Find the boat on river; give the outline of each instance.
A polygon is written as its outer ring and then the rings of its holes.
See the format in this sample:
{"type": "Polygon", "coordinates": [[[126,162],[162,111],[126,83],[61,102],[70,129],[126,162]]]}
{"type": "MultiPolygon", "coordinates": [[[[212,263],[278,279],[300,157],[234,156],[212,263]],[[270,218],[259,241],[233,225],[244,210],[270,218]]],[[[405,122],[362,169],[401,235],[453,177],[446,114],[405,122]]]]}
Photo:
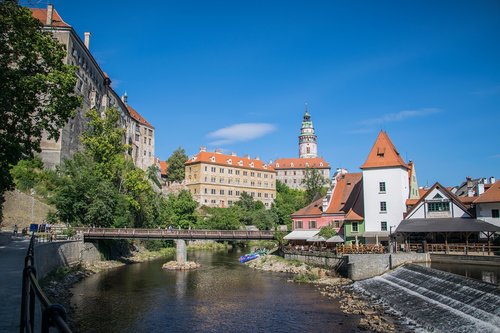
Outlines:
{"type": "Polygon", "coordinates": [[[255,251],[244,255],[242,256],[240,256],[239,261],[241,263],[245,263],[245,262],[253,260],[259,258],[259,257],[267,254],[267,250],[265,249],[259,249],[255,251]]]}

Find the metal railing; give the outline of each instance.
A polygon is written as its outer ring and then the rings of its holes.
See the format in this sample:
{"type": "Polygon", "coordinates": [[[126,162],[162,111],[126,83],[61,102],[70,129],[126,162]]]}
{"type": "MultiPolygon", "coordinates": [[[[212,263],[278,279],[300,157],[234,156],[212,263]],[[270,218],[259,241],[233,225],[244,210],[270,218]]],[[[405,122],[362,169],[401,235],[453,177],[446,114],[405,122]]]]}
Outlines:
{"type": "Polygon", "coordinates": [[[35,308],[38,302],[41,310],[41,333],[48,333],[51,327],[55,328],[60,332],[65,332],[72,333],[66,321],[66,311],[62,305],[58,304],[52,304],[40,287],[36,274],[34,251],[34,246],[36,237],[33,233],[25,259],[25,263],[23,272],[22,291],[21,313],[20,322],[20,333],[27,333],[35,332],[36,313],[35,308]]]}

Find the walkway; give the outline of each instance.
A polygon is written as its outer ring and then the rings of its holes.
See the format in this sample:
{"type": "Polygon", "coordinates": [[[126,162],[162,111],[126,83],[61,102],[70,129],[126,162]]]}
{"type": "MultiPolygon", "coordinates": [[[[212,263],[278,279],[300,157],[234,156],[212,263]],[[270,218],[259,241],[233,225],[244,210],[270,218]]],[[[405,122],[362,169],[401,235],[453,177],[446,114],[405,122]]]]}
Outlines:
{"type": "Polygon", "coordinates": [[[15,332],[19,331],[19,326],[21,302],[22,274],[24,264],[24,260],[29,243],[29,239],[25,240],[13,241],[6,245],[0,245],[0,328],[0,332],[15,332]]]}

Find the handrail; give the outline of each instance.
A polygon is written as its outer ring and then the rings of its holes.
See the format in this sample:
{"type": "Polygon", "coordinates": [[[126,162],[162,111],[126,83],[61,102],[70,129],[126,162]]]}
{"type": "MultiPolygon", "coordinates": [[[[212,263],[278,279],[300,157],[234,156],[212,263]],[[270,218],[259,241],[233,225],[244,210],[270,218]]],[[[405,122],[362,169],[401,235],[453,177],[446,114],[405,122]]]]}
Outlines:
{"type": "Polygon", "coordinates": [[[25,264],[23,272],[21,309],[20,324],[20,333],[31,332],[35,332],[35,305],[37,298],[40,304],[42,313],[41,324],[41,333],[48,333],[51,327],[56,328],[59,332],[68,333],[72,333],[66,321],[66,311],[62,305],[52,303],[45,294],[39,284],[36,274],[34,251],[34,247],[36,236],[33,232],[25,259],[25,264]]]}

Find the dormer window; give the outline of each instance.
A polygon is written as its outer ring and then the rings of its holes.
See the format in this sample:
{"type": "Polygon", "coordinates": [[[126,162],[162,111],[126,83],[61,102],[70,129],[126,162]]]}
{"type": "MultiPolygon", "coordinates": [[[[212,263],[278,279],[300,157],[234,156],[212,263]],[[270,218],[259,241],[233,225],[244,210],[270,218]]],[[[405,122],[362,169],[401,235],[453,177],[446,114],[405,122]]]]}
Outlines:
{"type": "Polygon", "coordinates": [[[243,162],[241,159],[238,163],[239,166],[243,166],[243,162]]]}
{"type": "Polygon", "coordinates": [[[254,167],[254,163],[252,162],[249,164],[252,169],[254,167]]]}
{"type": "Polygon", "coordinates": [[[232,165],[232,159],[228,159],[227,162],[227,164],[232,165]]]}
{"type": "Polygon", "coordinates": [[[321,167],[323,167],[323,163],[321,161],[320,166],[321,167]]]}
{"type": "Polygon", "coordinates": [[[294,163],[291,163],[290,166],[293,167],[294,167],[294,163]]]}
{"type": "Polygon", "coordinates": [[[215,156],[213,156],[210,158],[211,162],[215,162],[215,156]]]}
{"type": "Polygon", "coordinates": [[[377,148],[377,156],[380,157],[384,157],[385,153],[385,148],[377,148]]]}
{"type": "Polygon", "coordinates": [[[279,168],[279,163],[276,163],[276,167],[279,168]]]}

